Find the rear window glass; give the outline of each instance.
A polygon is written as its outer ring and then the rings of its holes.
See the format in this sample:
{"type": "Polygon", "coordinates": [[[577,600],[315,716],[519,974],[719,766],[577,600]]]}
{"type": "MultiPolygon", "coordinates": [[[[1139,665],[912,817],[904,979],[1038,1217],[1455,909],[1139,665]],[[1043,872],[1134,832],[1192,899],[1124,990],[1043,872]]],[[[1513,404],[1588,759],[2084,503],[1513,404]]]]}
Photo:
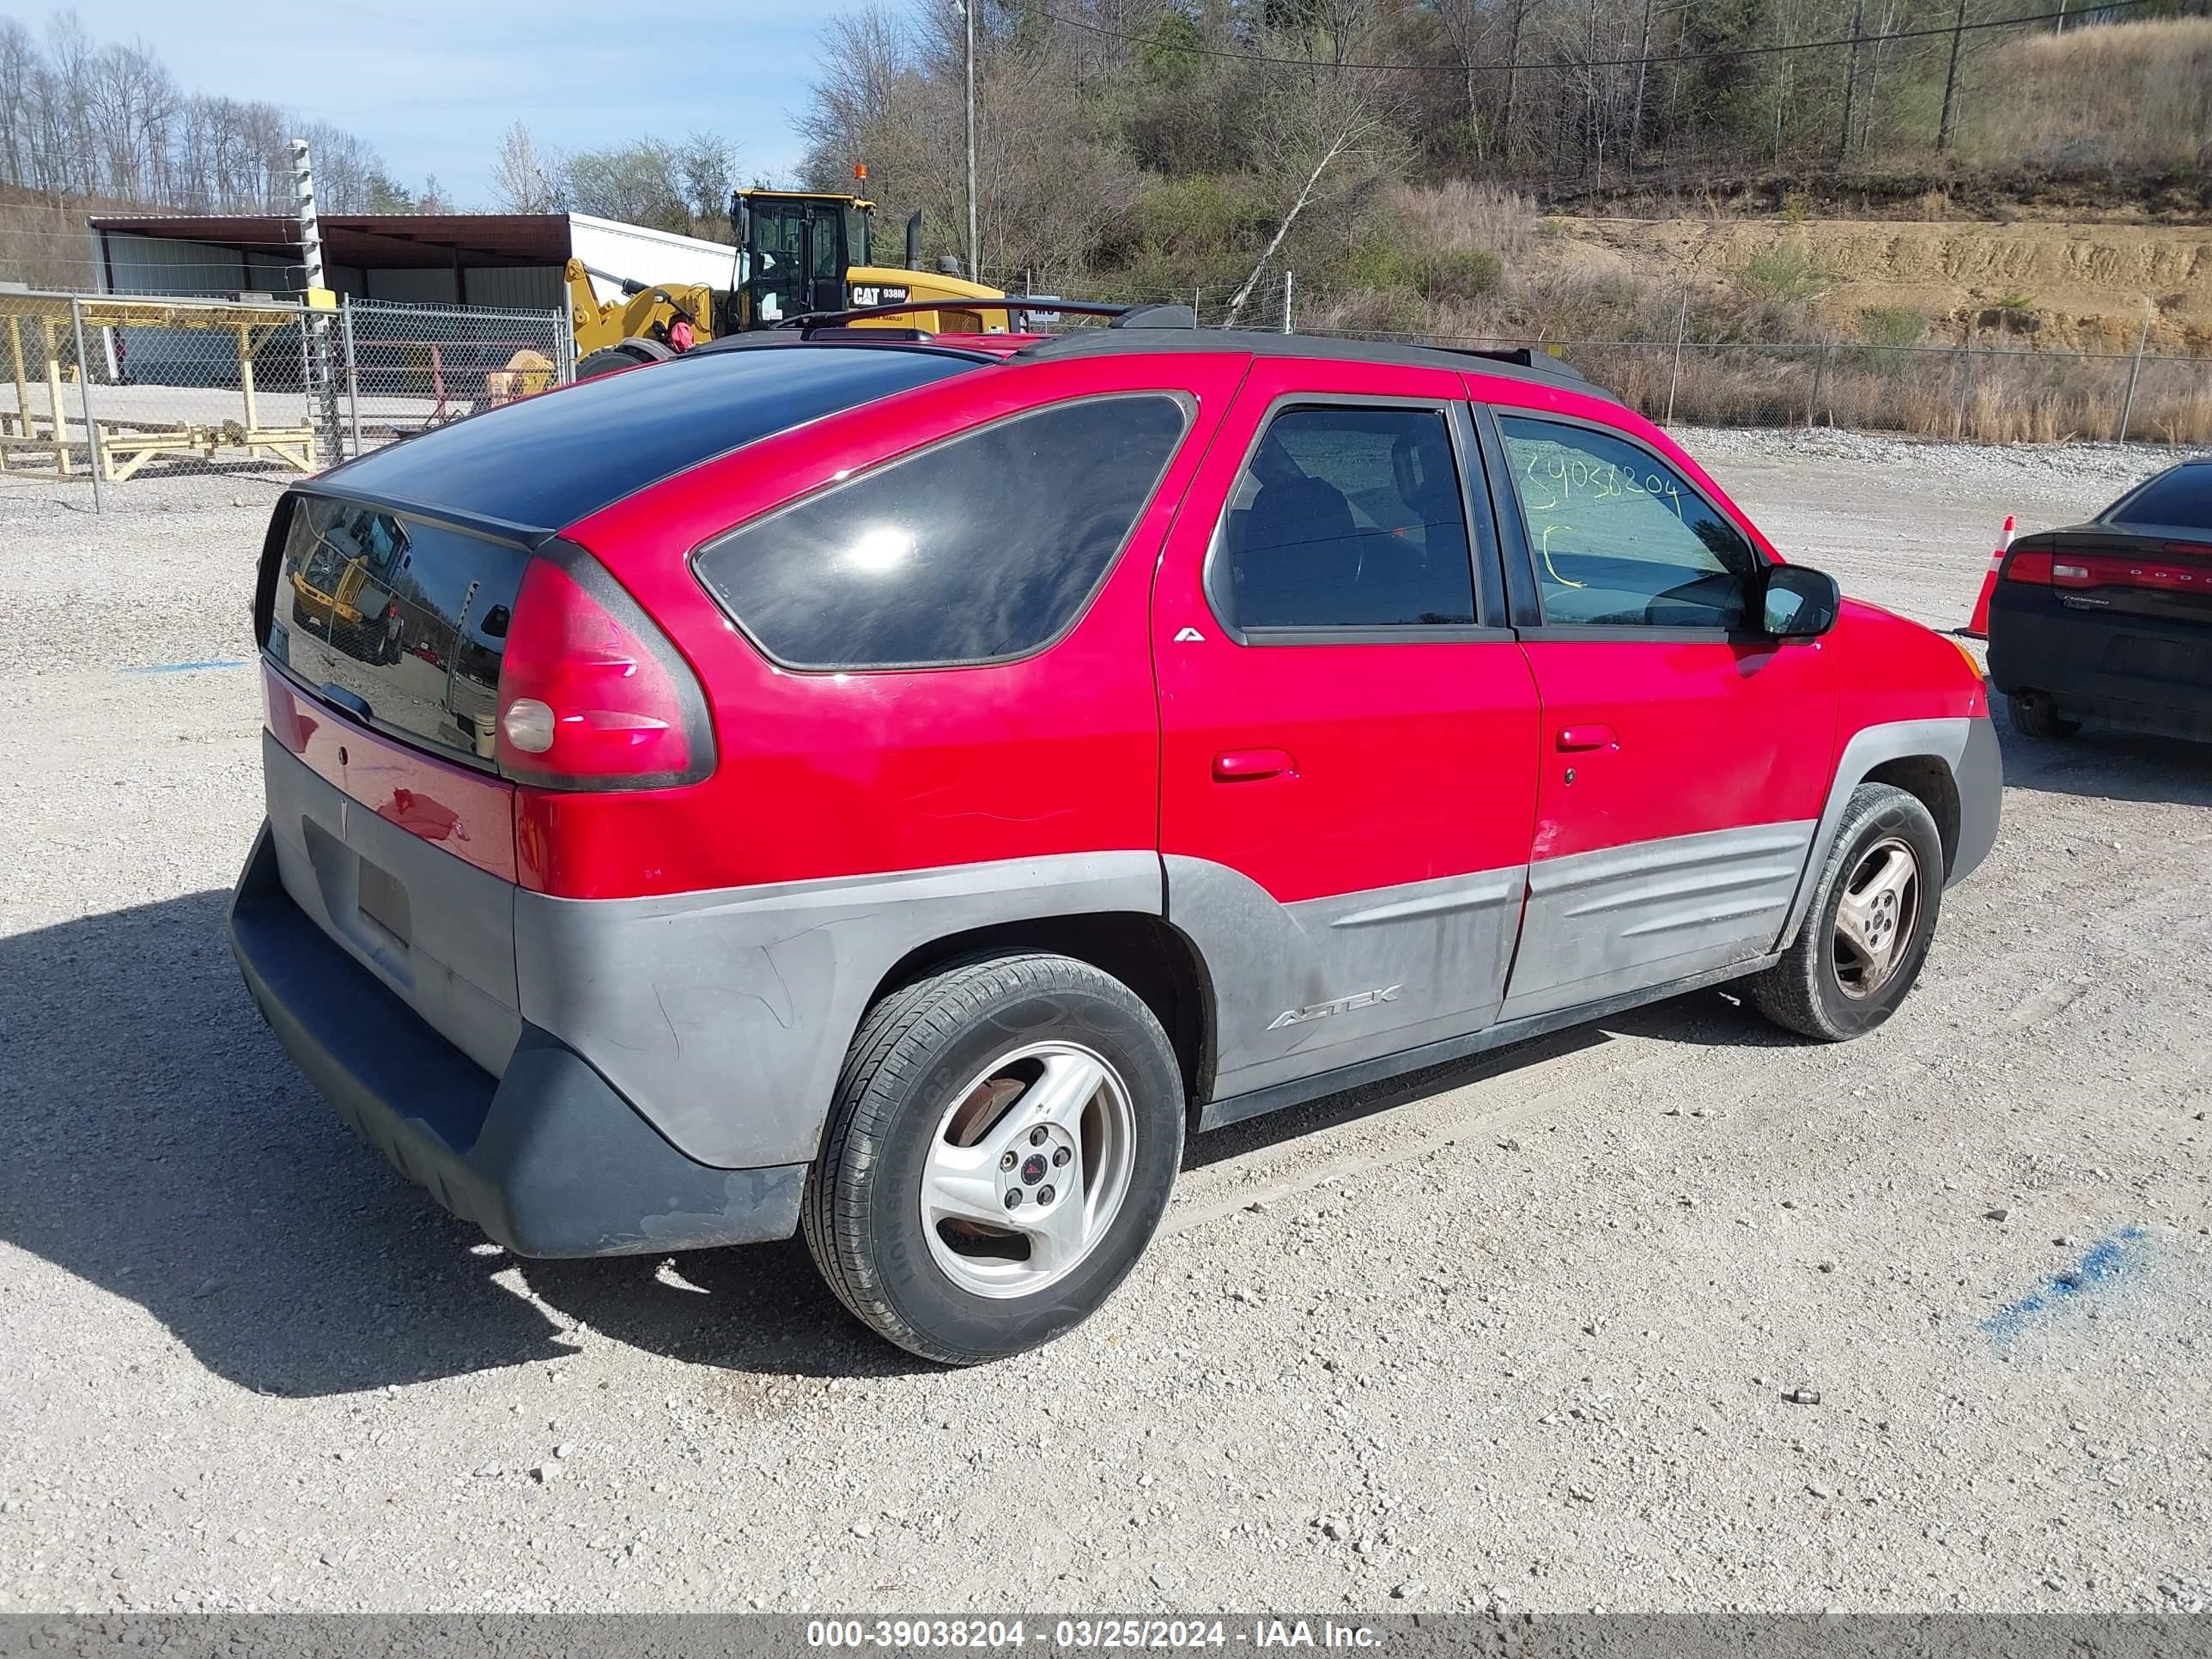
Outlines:
{"type": "Polygon", "coordinates": [[[468,759],[488,763],[494,751],[499,672],[515,598],[529,555],[524,549],[355,502],[314,496],[297,497],[276,574],[266,649],[301,681],[370,723],[468,759]]]}
{"type": "Polygon", "coordinates": [[[2108,509],[2104,519],[2108,522],[2212,531],[2212,465],[2194,465],[2177,467],[2156,477],[2108,509]]]}
{"type": "Polygon", "coordinates": [[[887,465],[708,543],[697,556],[696,571],[711,592],[771,657],[793,666],[824,669],[933,665],[1005,659],[1039,649],[1068,627],[1100,584],[1164,472],[1186,426],[1182,404],[1166,394],[1133,394],[1072,402],[997,422],[887,465]]]}
{"type": "Polygon", "coordinates": [[[656,481],[738,447],[830,414],[968,371],[976,362],[949,354],[890,348],[799,345],[700,351],[667,362],[588,380],[373,452],[343,470],[343,487],[357,495],[544,532],[558,531],[656,481]]]}

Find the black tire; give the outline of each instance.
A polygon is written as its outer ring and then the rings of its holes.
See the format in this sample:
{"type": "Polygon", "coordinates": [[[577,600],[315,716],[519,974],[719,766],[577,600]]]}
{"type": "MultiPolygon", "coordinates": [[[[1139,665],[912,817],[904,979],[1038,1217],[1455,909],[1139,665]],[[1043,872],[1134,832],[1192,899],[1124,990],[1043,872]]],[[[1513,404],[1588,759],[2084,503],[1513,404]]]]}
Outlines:
{"type": "Polygon", "coordinates": [[[1817,1040],[1836,1042],[1858,1036],[1884,1023],[1910,992],[1923,967],[1939,917],[1946,866],[1940,834],[1926,806],[1914,796],[1893,786],[1867,783],[1855,789],[1838,828],[1802,925],[1779,963],[1744,981],[1751,1002],[1767,1018],[1785,1029],[1817,1040]],[[1899,925],[1905,932],[1887,977],[1859,995],[1848,989],[1837,937],[1837,916],[1846,894],[1846,884],[1875,849],[1889,840],[1908,846],[1917,866],[1911,916],[1899,925]]]}
{"type": "Polygon", "coordinates": [[[2010,720],[2016,732],[2036,739],[2051,740],[2070,738],[2081,731],[2081,721],[2063,717],[2052,699],[2039,692],[2024,691],[2008,697],[2010,720]]]}
{"type": "Polygon", "coordinates": [[[1158,1225],[1180,1163],[1185,1110],[1183,1079],[1172,1046],[1150,1008],[1128,988],[1094,966],[1057,955],[1023,952],[970,958],[951,964],[886,997],[867,1013],[851,1047],[802,1206],[802,1231],[818,1268],[839,1301],[880,1336],[918,1356],[948,1365],[974,1364],[1021,1352],[1058,1337],[1097,1310],[1127,1274],[1158,1225]],[[1079,1044],[1114,1068],[1133,1111],[1127,1196],[1088,1252],[1060,1278],[1032,1294],[994,1297],[957,1284],[933,1255],[921,1208],[922,1172],[954,1092],[1024,1046],[1050,1040],[1079,1044]]]}
{"type": "Polygon", "coordinates": [[[678,355],[671,347],[660,342],[643,337],[631,337],[587,354],[578,362],[574,373],[575,379],[581,380],[662,361],[678,355]]]}

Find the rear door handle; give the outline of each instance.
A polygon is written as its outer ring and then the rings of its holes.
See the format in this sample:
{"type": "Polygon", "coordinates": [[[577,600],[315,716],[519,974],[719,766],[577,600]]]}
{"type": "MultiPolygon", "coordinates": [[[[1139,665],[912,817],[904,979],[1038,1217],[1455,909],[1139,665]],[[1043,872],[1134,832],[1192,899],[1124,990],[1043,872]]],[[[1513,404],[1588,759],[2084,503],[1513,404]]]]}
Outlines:
{"type": "Polygon", "coordinates": [[[1295,762],[1285,750],[1272,748],[1219,752],[1212,761],[1212,775],[1215,781],[1226,783],[1256,781],[1295,774],[1295,762]]]}
{"type": "Polygon", "coordinates": [[[1595,724],[1564,727],[1557,734],[1557,747],[1562,752],[1574,752],[1618,747],[1615,732],[1607,725],[1595,724]]]}

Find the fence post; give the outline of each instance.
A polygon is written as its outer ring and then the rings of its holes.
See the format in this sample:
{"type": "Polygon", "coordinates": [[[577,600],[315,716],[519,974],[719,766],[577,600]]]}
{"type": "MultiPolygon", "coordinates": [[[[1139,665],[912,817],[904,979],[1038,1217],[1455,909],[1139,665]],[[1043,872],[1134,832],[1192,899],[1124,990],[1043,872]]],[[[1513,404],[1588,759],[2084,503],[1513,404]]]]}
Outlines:
{"type": "MultiPolygon", "coordinates": [[[[104,513],[103,465],[97,427],[94,423],[89,390],[90,368],[85,348],[81,299],[74,295],[70,300],[79,380],[81,406],[88,435],[88,458],[92,477],[94,501],[96,514],[104,513]]],[[[54,411],[58,447],[61,441],[63,431],[63,413],[58,407],[54,411]]]]}
{"type": "Polygon", "coordinates": [[[1291,270],[1285,268],[1284,274],[1282,332],[1286,335],[1293,332],[1292,318],[1293,275],[1291,270]]]}
{"type": "Polygon", "coordinates": [[[1808,404],[1807,423],[1808,429],[1816,424],[1821,391],[1828,367],[1831,343],[1823,341],[1820,347],[1808,404]]]}
{"type": "Polygon", "coordinates": [[[341,325],[349,411],[349,423],[352,446],[351,459],[359,459],[363,450],[360,417],[358,388],[358,368],[355,340],[352,304],[352,296],[348,295],[342,301],[341,325]]]}
{"type": "Polygon", "coordinates": [[[557,382],[563,384],[574,382],[577,357],[574,333],[574,316],[571,307],[565,302],[556,312],[555,349],[557,382]]]}
{"type": "Polygon", "coordinates": [[[1688,295],[1686,289],[1681,298],[1677,334],[1664,416],[1662,424],[1671,428],[1686,329],[1688,295]]]}
{"type": "Polygon", "coordinates": [[[2147,300],[2130,367],[2117,437],[2117,441],[2126,442],[2152,312],[2147,300]]]}
{"type": "Polygon", "coordinates": [[[1954,418],[1954,441],[1963,440],[1967,405],[1971,386],[1972,338],[1970,331],[1961,354],[1959,394],[1954,418]]]}

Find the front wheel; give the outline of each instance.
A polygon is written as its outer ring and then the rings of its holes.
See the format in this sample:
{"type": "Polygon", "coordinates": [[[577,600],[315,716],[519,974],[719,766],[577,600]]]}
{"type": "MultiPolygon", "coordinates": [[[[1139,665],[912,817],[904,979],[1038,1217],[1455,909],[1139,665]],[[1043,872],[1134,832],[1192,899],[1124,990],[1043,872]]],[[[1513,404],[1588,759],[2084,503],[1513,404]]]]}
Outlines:
{"type": "Polygon", "coordinates": [[[886,997],[870,1012],[853,1044],[801,1212],[804,1233],[819,1269],[844,1306],[880,1335],[915,1354],[947,1364],[973,1364],[1021,1352],[1056,1337],[1097,1310],[1131,1269],[1159,1223],[1180,1162],[1185,1106],[1181,1068],[1156,1016],[1128,988],[1091,965],[1059,956],[1020,952],[953,963],[886,997]]]}
{"type": "Polygon", "coordinates": [[[1941,836],[1928,808],[1912,794],[1892,786],[1868,783],[1856,788],[1844,811],[1801,930],[1778,963],[1745,982],[1750,1000],[1768,1018],[1790,1030],[1821,1041],[1841,1041],[1861,1035],[1887,1020],[1916,982],[1936,930],[1946,871],[1941,836]]]}

